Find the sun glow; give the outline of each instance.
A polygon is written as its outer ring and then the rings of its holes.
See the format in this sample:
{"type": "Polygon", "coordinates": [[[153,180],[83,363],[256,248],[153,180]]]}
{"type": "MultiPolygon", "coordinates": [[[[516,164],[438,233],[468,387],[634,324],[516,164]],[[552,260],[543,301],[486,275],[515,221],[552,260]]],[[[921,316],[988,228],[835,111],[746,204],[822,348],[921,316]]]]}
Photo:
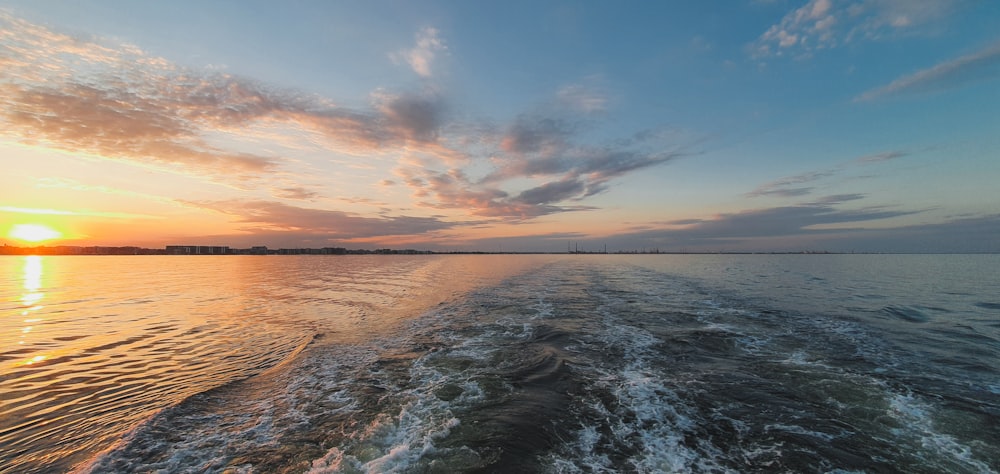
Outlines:
{"type": "Polygon", "coordinates": [[[62,237],[62,233],[48,226],[39,224],[19,224],[13,226],[8,235],[12,238],[28,242],[40,242],[57,238],[62,237]]]}

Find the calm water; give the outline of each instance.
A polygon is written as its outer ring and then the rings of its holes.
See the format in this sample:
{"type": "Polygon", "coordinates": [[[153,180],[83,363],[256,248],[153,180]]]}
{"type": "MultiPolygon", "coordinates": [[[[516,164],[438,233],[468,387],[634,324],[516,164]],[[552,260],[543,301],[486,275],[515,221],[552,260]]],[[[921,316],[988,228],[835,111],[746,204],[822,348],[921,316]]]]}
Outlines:
{"type": "Polygon", "coordinates": [[[488,256],[118,257],[0,257],[0,472],[721,472],[998,472],[1000,461],[1000,256],[769,256],[609,256],[488,256]]]}

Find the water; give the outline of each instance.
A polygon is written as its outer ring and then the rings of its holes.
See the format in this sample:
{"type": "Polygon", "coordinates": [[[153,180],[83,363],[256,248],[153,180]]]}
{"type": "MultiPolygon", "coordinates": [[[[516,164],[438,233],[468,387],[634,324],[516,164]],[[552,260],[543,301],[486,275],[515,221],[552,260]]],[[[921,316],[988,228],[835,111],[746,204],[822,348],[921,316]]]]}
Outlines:
{"type": "Polygon", "coordinates": [[[837,255],[483,256],[253,257],[7,257],[0,260],[0,351],[0,472],[864,472],[997,472],[1000,468],[1000,264],[1000,256],[837,255]]]}

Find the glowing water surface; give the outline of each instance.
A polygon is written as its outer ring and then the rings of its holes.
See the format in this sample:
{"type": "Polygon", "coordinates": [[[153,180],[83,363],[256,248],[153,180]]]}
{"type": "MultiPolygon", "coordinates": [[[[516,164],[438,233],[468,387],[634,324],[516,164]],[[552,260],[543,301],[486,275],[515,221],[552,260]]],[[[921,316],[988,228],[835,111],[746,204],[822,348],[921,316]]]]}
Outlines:
{"type": "Polygon", "coordinates": [[[121,434],[158,411],[214,387],[255,375],[292,357],[319,334],[327,341],[348,342],[368,339],[396,327],[403,320],[474,286],[493,282],[532,262],[524,259],[496,259],[489,265],[480,265],[463,258],[442,259],[425,256],[256,256],[166,257],[21,256],[0,258],[0,472],[61,471],[114,444],[121,434]]]}
{"type": "Polygon", "coordinates": [[[357,472],[998,472],[1000,457],[1000,255],[483,255],[477,256],[85,257],[0,257],[0,380],[0,472],[357,472]]]}

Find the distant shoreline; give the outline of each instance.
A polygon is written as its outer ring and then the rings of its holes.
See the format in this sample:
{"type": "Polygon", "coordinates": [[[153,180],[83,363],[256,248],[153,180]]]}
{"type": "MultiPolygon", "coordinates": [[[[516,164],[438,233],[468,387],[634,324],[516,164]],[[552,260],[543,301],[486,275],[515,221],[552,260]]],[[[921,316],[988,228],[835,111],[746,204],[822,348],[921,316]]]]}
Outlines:
{"type": "MultiPolygon", "coordinates": [[[[168,246],[164,248],[146,248],[134,246],[49,246],[24,247],[5,245],[0,246],[0,255],[26,256],[30,255],[45,256],[79,256],[166,255],[208,256],[251,255],[267,256],[274,255],[602,255],[606,254],[611,255],[854,255],[911,254],[906,252],[842,252],[820,251],[737,251],[697,252],[650,250],[588,251],[549,252],[535,251],[441,251],[406,249],[376,249],[314,248],[272,249],[265,247],[254,247],[247,249],[240,249],[221,246],[168,246]]],[[[992,254],[989,252],[980,252],[975,254],[992,254]]]]}

